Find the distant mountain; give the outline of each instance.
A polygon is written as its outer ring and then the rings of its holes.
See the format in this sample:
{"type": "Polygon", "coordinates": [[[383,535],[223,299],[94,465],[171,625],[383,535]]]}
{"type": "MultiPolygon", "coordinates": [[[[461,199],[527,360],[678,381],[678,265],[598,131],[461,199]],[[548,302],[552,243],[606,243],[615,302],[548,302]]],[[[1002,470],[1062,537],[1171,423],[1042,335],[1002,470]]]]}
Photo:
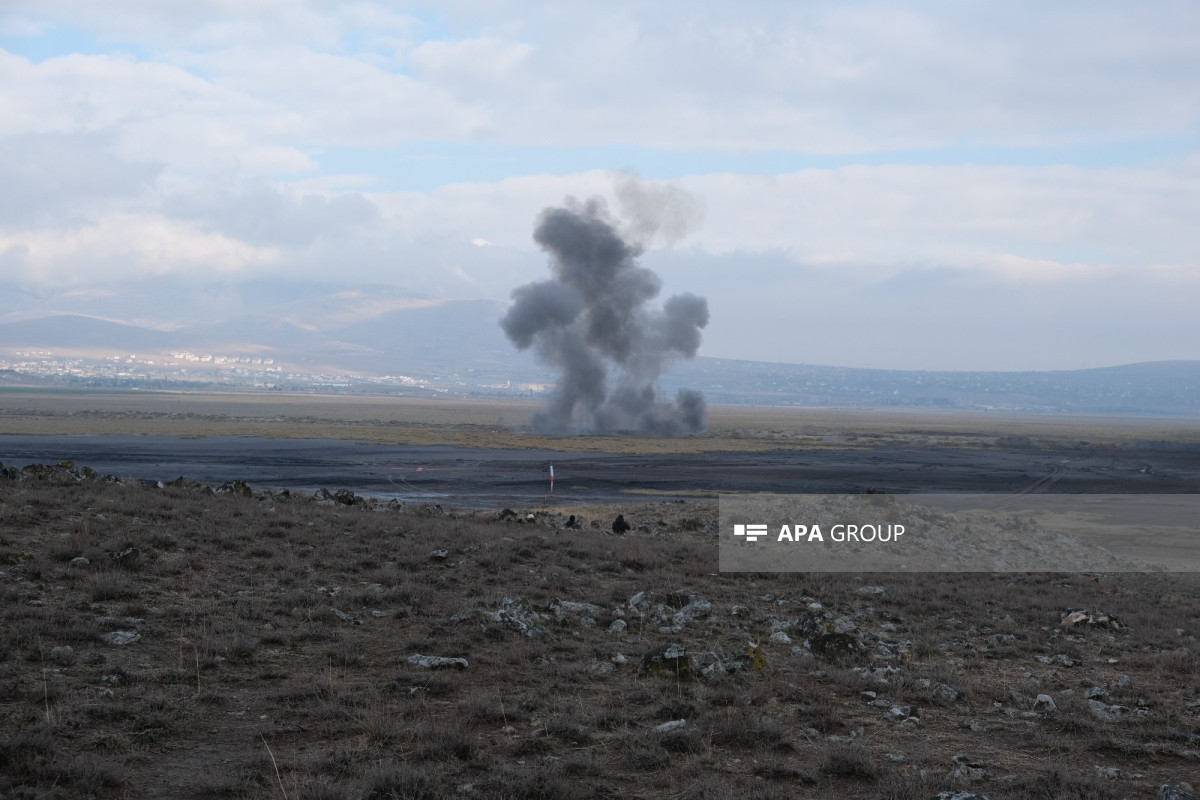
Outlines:
{"type": "Polygon", "coordinates": [[[131,324],[77,314],[53,314],[18,321],[0,322],[0,345],[6,349],[17,348],[54,349],[80,353],[106,350],[115,353],[156,353],[180,346],[184,340],[173,333],[131,324]]]}
{"type": "MultiPolygon", "coordinates": [[[[37,367],[38,359],[108,360],[121,366],[90,374],[105,376],[106,385],[164,385],[184,381],[274,383],[270,371],[288,386],[325,385],[340,376],[370,384],[385,375],[441,387],[439,391],[479,394],[516,392],[521,385],[552,383],[555,377],[528,352],[516,352],[498,327],[505,305],[494,301],[434,299],[393,287],[346,287],[328,283],[261,281],[225,286],[164,279],[133,286],[104,286],[47,294],[13,290],[0,308],[0,360],[38,379],[74,381],[89,368],[77,364],[37,367]]],[[[667,394],[684,387],[702,390],[713,403],[988,410],[1042,413],[1139,414],[1200,417],[1200,361],[1156,362],[1077,371],[1017,372],[901,371],[771,363],[701,357],[675,364],[662,377],[661,386],[667,394]]],[[[17,379],[7,373],[5,386],[17,379]]]]}

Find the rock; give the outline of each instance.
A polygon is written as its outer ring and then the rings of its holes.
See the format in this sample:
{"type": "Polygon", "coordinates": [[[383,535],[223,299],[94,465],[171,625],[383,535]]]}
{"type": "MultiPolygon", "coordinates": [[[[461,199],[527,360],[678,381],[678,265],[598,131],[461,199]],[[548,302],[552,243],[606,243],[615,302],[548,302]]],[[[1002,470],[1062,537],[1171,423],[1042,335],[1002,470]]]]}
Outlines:
{"type": "Polygon", "coordinates": [[[952,761],[955,765],[950,774],[950,779],[968,782],[982,780],[986,775],[985,763],[978,758],[965,754],[958,754],[952,757],[952,761]]]}
{"type": "Polygon", "coordinates": [[[885,593],[886,589],[882,586],[876,585],[864,586],[855,590],[857,594],[868,595],[877,595],[885,593]]]}
{"type": "Polygon", "coordinates": [[[334,493],[333,498],[335,503],[348,506],[352,506],[364,503],[364,499],[357,496],[353,491],[346,489],[339,489],[334,493]]]}
{"type": "Polygon", "coordinates": [[[581,525],[574,514],[570,514],[563,526],[567,529],[577,530],[581,529],[581,525]]]}
{"type": "Polygon", "coordinates": [[[253,492],[249,486],[244,482],[239,479],[234,481],[225,483],[218,487],[215,492],[221,494],[231,494],[236,496],[249,498],[253,496],[253,492]]]}
{"type": "Polygon", "coordinates": [[[861,654],[865,647],[854,637],[845,633],[825,633],[811,640],[811,648],[814,653],[834,661],[847,659],[861,654]]]}
{"type": "Polygon", "coordinates": [[[770,641],[782,644],[792,644],[792,639],[785,631],[777,631],[770,635],[770,641]]]}
{"type": "Polygon", "coordinates": [[[963,791],[942,791],[933,800],[990,800],[986,795],[963,791]]]}
{"type": "Polygon", "coordinates": [[[724,674],[731,674],[747,669],[752,669],[759,672],[768,670],[765,654],[760,646],[749,641],[743,651],[728,658],[723,658],[714,653],[707,653],[713,660],[701,671],[704,676],[711,679],[724,674]]]}
{"type": "Polygon", "coordinates": [[[1113,705],[1109,705],[1094,699],[1090,699],[1086,701],[1089,709],[1093,716],[1103,721],[1112,722],[1122,721],[1129,710],[1125,707],[1113,705]]]}
{"type": "Polygon", "coordinates": [[[706,617],[711,613],[712,605],[709,601],[702,597],[696,596],[687,605],[675,612],[672,616],[672,621],[674,625],[683,626],[694,622],[698,619],[706,617]]]}
{"type": "Polygon", "coordinates": [[[1052,697],[1047,694],[1038,694],[1033,705],[1033,710],[1043,712],[1049,713],[1057,711],[1057,707],[1052,697]]]}
{"type": "Polygon", "coordinates": [[[1093,686],[1085,692],[1085,699],[1100,699],[1108,696],[1108,691],[1101,687],[1097,686],[1093,686]]]}
{"type": "Polygon", "coordinates": [[[533,610],[523,598],[506,598],[502,600],[501,607],[495,611],[482,613],[485,619],[514,628],[523,635],[531,638],[546,633],[546,629],[541,623],[547,621],[547,617],[533,610]]]}
{"type": "Polygon", "coordinates": [[[408,656],[407,661],[410,665],[421,668],[430,669],[440,669],[449,668],[464,669],[468,668],[468,662],[465,658],[435,656],[416,654],[408,656]]]}
{"type": "Polygon", "coordinates": [[[809,609],[799,615],[791,624],[791,628],[801,636],[810,639],[831,631],[826,631],[827,623],[826,614],[821,610],[815,610],[809,609]]]}
{"type": "Polygon", "coordinates": [[[429,558],[432,560],[443,560],[447,559],[448,555],[448,550],[443,548],[444,549],[438,549],[430,553],[429,558]]]}
{"type": "Polygon", "coordinates": [[[130,547],[122,551],[110,553],[110,558],[122,567],[129,568],[137,566],[141,560],[141,554],[137,547],[130,547]]]}
{"type": "Polygon", "coordinates": [[[1036,660],[1040,663],[1046,665],[1058,664],[1066,667],[1070,667],[1074,666],[1076,662],[1066,654],[1060,653],[1052,657],[1043,655],[1036,656],[1036,660]]]}
{"type": "Polygon", "coordinates": [[[73,566],[77,566],[81,567],[90,565],[90,560],[83,556],[78,556],[70,560],[70,564],[73,566]]]}
{"type": "Polygon", "coordinates": [[[604,614],[604,609],[597,605],[583,602],[555,600],[551,602],[550,609],[558,622],[573,620],[587,627],[595,626],[598,618],[604,614]]]}
{"type": "Polygon", "coordinates": [[[141,638],[140,634],[134,631],[115,631],[103,635],[102,640],[106,643],[115,646],[124,646],[137,641],[141,638]]]}
{"type": "Polygon", "coordinates": [[[616,619],[609,625],[608,630],[611,633],[621,633],[627,629],[627,622],[623,619],[616,619]]]}
{"type": "Polygon", "coordinates": [[[633,528],[627,523],[622,514],[618,514],[611,526],[613,532],[617,534],[624,534],[633,528]]]}
{"type": "Polygon", "coordinates": [[[695,677],[695,667],[683,644],[673,643],[666,647],[648,652],[643,657],[639,671],[649,673],[659,677],[683,680],[689,680],[695,677]]]}
{"type": "Polygon", "coordinates": [[[1123,627],[1116,618],[1111,615],[1090,611],[1086,609],[1072,609],[1063,614],[1059,624],[1064,628],[1070,628],[1080,624],[1092,627],[1102,627],[1119,630],[1123,627]]]}
{"type": "Polygon", "coordinates": [[[678,719],[665,722],[652,728],[652,732],[661,734],[680,729],[686,725],[686,720],[682,719],[678,719]]]}
{"type": "Polygon", "coordinates": [[[850,671],[860,676],[865,680],[878,685],[889,685],[893,679],[899,678],[902,672],[898,667],[888,665],[874,668],[862,667],[854,667],[850,671]]]}
{"type": "Polygon", "coordinates": [[[335,608],[331,607],[331,610],[336,617],[343,622],[353,625],[361,625],[362,621],[356,617],[341,611],[335,608]]]}
{"type": "Polygon", "coordinates": [[[959,696],[959,692],[949,685],[942,683],[938,683],[933,687],[932,694],[935,700],[947,703],[951,703],[957,700],[959,696]]]}
{"type": "Polygon", "coordinates": [[[1157,800],[1200,800],[1192,786],[1187,783],[1180,783],[1173,786],[1165,783],[1158,788],[1157,800]]]}
{"type": "Polygon", "coordinates": [[[333,496],[326,488],[319,488],[312,494],[312,500],[319,505],[328,506],[334,505],[335,501],[333,496]]]}

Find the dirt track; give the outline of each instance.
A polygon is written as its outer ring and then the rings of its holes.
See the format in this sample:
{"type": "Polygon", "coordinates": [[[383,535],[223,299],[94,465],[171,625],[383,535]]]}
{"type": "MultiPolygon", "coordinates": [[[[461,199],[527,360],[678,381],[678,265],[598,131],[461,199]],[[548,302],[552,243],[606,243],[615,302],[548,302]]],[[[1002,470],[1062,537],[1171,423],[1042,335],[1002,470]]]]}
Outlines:
{"type": "Polygon", "coordinates": [[[555,500],[577,503],[691,497],[729,492],[847,493],[873,491],[892,493],[944,491],[1015,493],[1027,492],[1200,493],[1200,449],[1074,448],[1057,452],[1041,449],[909,449],[900,447],[640,455],[554,452],[546,450],[496,450],[438,446],[389,446],[337,440],[266,439],[241,437],[99,436],[0,436],[0,461],[9,466],[70,460],[104,474],[165,481],[180,477],[216,484],[238,478],[258,488],[303,490],[347,488],[361,494],[484,508],[546,501],[549,464],[556,466],[555,500]]]}

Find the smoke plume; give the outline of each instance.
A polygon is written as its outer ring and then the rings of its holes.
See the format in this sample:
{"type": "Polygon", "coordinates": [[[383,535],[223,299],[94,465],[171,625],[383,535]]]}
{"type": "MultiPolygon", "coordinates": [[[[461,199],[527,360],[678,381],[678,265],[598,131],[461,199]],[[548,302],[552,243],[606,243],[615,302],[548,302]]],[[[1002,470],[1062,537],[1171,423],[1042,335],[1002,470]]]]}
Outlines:
{"type": "MultiPolygon", "coordinates": [[[[547,408],[533,417],[534,428],[545,431],[606,433],[625,430],[667,436],[704,430],[706,406],[701,392],[681,390],[672,403],[661,398],[655,384],[660,374],[676,357],[691,358],[697,353],[709,315],[706,299],[687,293],[674,295],[659,308],[647,307],[662,289],[659,277],[636,262],[644,242],[654,235],[658,221],[641,216],[630,227],[637,239],[623,237],[599,198],[582,203],[569,198],[562,207],[545,208],[539,217],[533,239],[551,255],[552,279],[522,286],[512,291],[513,304],[500,323],[509,339],[521,350],[532,347],[539,358],[559,372],[558,383],[547,408]]],[[[622,202],[628,208],[628,188],[622,202]]]]}

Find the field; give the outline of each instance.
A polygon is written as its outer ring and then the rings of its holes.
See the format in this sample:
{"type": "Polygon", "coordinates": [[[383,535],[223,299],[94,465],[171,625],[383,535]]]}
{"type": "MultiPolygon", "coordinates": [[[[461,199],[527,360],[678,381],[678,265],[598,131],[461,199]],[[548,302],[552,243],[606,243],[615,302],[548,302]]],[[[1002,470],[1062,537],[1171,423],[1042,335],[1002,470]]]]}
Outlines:
{"type": "Polygon", "coordinates": [[[707,432],[673,439],[624,436],[548,436],[531,432],[527,425],[530,414],[540,406],[537,401],[444,400],[291,394],[206,394],[139,392],[96,394],[0,391],[0,434],[133,434],[194,436],[229,435],[292,438],[359,439],[384,444],[426,445],[434,444],[497,448],[530,448],[575,451],[642,453],[686,453],[712,451],[760,451],[781,448],[867,448],[885,444],[969,448],[992,444],[1002,437],[1018,437],[1049,444],[1123,444],[1132,441],[1200,442],[1200,428],[1194,421],[1092,417],[1006,416],[979,414],[719,406],[711,408],[707,432]]]}
{"type": "MultiPolygon", "coordinates": [[[[1200,576],[1123,574],[720,574],[717,569],[715,502],[702,500],[480,510],[264,493],[253,487],[104,481],[73,465],[19,470],[0,474],[0,632],[0,796],[19,798],[735,798],[967,798],[1151,798],[1200,774],[1200,576]],[[624,536],[610,531],[618,511],[633,525],[624,536]],[[1090,610],[1090,619],[1063,625],[1065,614],[1090,610]]],[[[527,406],[472,403],[426,406],[373,399],[155,396],[90,398],[4,394],[2,432],[87,432],[354,436],[476,441],[494,430],[514,447],[545,446],[521,426],[527,406]]],[[[557,439],[559,447],[743,449],[868,447],[870,442],[915,442],[968,451],[1013,436],[1037,443],[1192,441],[1195,432],[1166,421],[1009,419],[714,409],[711,432],[685,440],[557,439]]]]}

